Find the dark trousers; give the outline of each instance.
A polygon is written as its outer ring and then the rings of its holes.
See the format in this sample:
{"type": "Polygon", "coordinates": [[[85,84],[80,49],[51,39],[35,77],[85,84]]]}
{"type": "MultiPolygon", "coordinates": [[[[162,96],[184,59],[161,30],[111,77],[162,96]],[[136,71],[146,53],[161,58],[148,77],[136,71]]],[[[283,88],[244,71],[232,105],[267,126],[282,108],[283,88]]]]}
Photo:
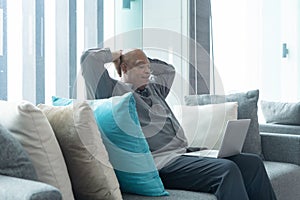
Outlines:
{"type": "Polygon", "coordinates": [[[225,159],[221,159],[202,157],[182,156],[159,171],[160,176],[165,187],[169,189],[179,189],[203,192],[215,194],[218,200],[275,200],[276,198],[262,161],[257,155],[251,154],[240,154],[238,155],[229,157],[225,159]]]}

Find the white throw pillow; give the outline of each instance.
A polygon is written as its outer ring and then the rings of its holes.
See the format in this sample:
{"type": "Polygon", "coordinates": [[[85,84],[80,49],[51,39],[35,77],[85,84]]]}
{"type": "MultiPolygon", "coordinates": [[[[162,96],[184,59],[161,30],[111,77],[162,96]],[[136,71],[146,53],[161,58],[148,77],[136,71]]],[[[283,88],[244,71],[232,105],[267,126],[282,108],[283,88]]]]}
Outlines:
{"type": "Polygon", "coordinates": [[[16,102],[0,101],[0,109],[1,113],[0,118],[0,123],[10,131],[14,137],[18,139],[29,156],[36,170],[39,181],[52,185],[60,190],[64,199],[70,200],[74,199],[70,180],[65,162],[60,148],[53,131],[46,117],[39,108],[27,101],[16,102]]]}
{"type": "Polygon", "coordinates": [[[212,149],[219,149],[224,133],[226,125],[228,120],[237,120],[237,114],[238,102],[226,102],[228,103],[214,104],[200,106],[196,106],[176,105],[173,109],[174,113],[182,127],[184,131],[188,141],[188,145],[194,147],[206,147],[212,149]]]}

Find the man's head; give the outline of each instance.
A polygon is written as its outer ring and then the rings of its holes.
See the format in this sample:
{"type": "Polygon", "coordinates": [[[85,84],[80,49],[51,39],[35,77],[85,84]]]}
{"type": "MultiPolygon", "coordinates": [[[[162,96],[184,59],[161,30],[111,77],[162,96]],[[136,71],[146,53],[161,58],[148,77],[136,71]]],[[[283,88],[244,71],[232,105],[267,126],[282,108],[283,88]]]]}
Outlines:
{"type": "Polygon", "coordinates": [[[123,54],[120,58],[120,67],[119,74],[122,78],[122,82],[123,81],[127,83],[131,83],[135,89],[140,88],[138,89],[142,89],[149,83],[150,71],[150,63],[147,57],[143,51],[139,49],[135,49],[127,52],[123,54]]]}

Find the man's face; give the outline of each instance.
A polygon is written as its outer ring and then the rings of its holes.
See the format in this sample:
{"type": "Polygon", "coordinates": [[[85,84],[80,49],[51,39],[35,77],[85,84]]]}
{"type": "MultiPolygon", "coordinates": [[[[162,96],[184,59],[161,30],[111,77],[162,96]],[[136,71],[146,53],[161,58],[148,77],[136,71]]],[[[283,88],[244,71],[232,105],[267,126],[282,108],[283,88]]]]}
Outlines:
{"type": "Polygon", "coordinates": [[[150,72],[150,63],[148,59],[144,53],[140,50],[134,50],[132,54],[127,55],[130,56],[128,62],[125,63],[127,71],[126,72],[127,78],[126,82],[133,84],[134,88],[138,88],[142,89],[143,88],[149,83],[150,72]]]}

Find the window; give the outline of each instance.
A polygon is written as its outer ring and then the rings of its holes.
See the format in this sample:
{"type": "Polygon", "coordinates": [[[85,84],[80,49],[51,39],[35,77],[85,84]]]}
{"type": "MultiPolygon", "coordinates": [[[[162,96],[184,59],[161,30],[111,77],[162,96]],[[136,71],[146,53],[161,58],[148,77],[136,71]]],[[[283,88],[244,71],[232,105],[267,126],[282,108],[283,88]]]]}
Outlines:
{"type": "Polygon", "coordinates": [[[84,48],[99,46],[97,45],[103,41],[103,1],[99,0],[81,1],[83,0],[16,0],[14,1],[0,0],[1,42],[1,61],[0,66],[1,86],[0,91],[1,99],[10,100],[19,100],[24,99],[36,103],[51,102],[51,96],[54,95],[73,98],[77,96],[77,75],[79,67],[79,59],[84,48]]]}
{"type": "MultiPolygon", "coordinates": [[[[173,64],[176,68],[177,74],[176,79],[168,100],[174,104],[183,103],[183,97],[190,92],[189,72],[190,34],[190,5],[189,1],[173,0],[140,0],[130,1],[130,8],[125,8],[120,0],[90,0],[86,1],[80,0],[0,0],[0,26],[1,30],[0,67],[0,98],[7,100],[27,100],[35,104],[42,103],[50,103],[53,95],[69,98],[83,98],[83,84],[80,74],[80,58],[83,51],[93,47],[109,47],[113,50],[131,48],[143,48],[148,56],[157,58],[173,64]],[[173,9],[166,9],[171,3],[173,9]]],[[[111,74],[116,76],[114,69],[110,69],[111,74]]]]}

